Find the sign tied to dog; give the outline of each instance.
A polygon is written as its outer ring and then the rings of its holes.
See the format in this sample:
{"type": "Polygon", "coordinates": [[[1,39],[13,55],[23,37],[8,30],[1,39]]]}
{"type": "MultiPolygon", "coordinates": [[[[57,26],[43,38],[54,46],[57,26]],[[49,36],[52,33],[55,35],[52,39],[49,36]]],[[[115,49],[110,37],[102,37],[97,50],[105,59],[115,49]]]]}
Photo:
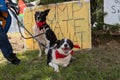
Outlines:
{"type": "MultiPolygon", "coordinates": [[[[80,45],[81,49],[91,48],[91,35],[90,18],[90,3],[88,0],[87,2],[83,0],[83,1],[79,2],[81,1],[73,1],[61,3],[46,5],[48,6],[40,6],[28,8],[26,8],[24,15],[24,24],[27,29],[32,33],[33,33],[33,29],[32,27],[36,24],[35,22],[34,15],[36,11],[41,11],[46,9],[50,9],[50,11],[47,17],[47,21],[46,21],[57,36],[58,39],[68,38],[72,40],[74,44],[80,45]]],[[[26,49],[37,49],[38,47],[38,45],[37,45],[35,40],[31,39],[25,41],[26,47],[26,49]]],[[[25,32],[25,34],[28,38],[29,36],[29,34],[25,32]]]]}

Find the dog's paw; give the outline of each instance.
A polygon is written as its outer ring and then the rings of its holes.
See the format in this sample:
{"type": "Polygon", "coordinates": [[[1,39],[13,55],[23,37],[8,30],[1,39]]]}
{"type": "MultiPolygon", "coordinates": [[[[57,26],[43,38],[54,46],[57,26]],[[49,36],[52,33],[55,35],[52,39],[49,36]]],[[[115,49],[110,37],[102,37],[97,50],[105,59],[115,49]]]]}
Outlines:
{"type": "Polygon", "coordinates": [[[46,50],[44,51],[46,56],[48,53],[48,49],[44,49],[46,50]]]}
{"type": "Polygon", "coordinates": [[[54,71],[57,72],[59,72],[59,68],[58,65],[55,65],[54,67],[54,71]]]}
{"type": "Polygon", "coordinates": [[[59,69],[56,69],[53,71],[58,72],[59,72],[59,69]]]}
{"type": "Polygon", "coordinates": [[[49,66],[53,67],[55,72],[59,72],[59,68],[58,65],[51,62],[50,61],[49,66]]]}
{"type": "Polygon", "coordinates": [[[68,65],[69,64],[64,64],[63,67],[67,67],[68,65]]]}

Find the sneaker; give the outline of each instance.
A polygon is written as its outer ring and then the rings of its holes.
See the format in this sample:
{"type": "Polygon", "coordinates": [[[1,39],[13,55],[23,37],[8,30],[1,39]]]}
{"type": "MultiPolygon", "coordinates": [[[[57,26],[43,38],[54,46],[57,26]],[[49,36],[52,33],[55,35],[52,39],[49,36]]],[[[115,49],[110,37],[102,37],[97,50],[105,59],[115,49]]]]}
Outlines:
{"type": "Polygon", "coordinates": [[[20,58],[19,60],[16,56],[16,54],[12,54],[6,59],[9,61],[13,64],[16,65],[20,64],[20,58]]]}

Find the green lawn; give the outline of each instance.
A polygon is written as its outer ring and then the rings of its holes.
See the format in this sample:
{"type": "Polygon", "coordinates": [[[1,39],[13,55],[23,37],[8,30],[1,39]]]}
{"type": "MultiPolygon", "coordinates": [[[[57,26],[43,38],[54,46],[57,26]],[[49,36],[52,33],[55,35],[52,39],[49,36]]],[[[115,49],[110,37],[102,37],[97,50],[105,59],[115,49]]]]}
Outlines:
{"type": "Polygon", "coordinates": [[[18,53],[17,55],[21,60],[21,64],[17,66],[11,64],[4,61],[3,57],[1,55],[0,60],[0,80],[120,80],[120,43],[112,42],[106,45],[101,46],[94,48],[91,49],[93,50],[85,50],[77,51],[75,55],[74,56],[78,59],[72,61],[69,66],[65,68],[61,67],[60,68],[60,72],[58,73],[54,72],[52,68],[48,66],[47,67],[46,60],[46,56],[44,55],[43,54],[42,58],[38,58],[38,52],[37,50],[33,51],[27,51],[22,53],[18,53]]]}

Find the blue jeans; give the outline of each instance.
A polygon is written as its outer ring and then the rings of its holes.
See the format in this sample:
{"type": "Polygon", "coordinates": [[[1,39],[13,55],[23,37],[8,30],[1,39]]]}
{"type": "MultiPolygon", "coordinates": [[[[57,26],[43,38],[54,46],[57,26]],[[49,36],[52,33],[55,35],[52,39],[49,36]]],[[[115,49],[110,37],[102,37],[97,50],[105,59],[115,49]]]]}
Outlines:
{"type": "Polygon", "coordinates": [[[3,31],[1,24],[0,26],[0,48],[4,57],[7,58],[12,54],[13,54],[13,50],[11,45],[8,39],[7,33],[5,33],[4,29],[3,31]]]}

